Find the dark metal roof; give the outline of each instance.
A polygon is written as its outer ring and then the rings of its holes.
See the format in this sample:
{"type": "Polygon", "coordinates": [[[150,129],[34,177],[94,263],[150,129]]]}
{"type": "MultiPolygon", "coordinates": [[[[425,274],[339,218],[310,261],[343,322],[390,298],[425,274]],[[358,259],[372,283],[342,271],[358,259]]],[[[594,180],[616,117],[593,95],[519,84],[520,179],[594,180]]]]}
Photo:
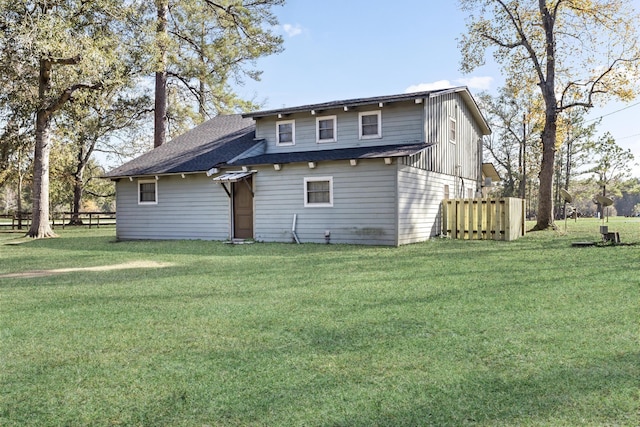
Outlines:
{"type": "Polygon", "coordinates": [[[382,103],[396,102],[413,100],[428,97],[437,94],[448,93],[456,91],[461,88],[450,88],[438,90],[427,91],[375,97],[359,98],[321,103],[277,109],[260,111],[243,114],[243,117],[263,117],[281,114],[289,114],[297,112],[314,110],[319,111],[323,110],[347,107],[354,107],[382,103]]]}
{"type": "Polygon", "coordinates": [[[239,159],[234,161],[228,165],[219,165],[223,166],[264,165],[267,164],[281,164],[301,162],[312,162],[342,160],[359,159],[369,159],[391,157],[402,157],[416,154],[425,149],[433,145],[433,143],[421,143],[419,144],[391,145],[382,146],[364,147],[338,149],[292,152],[267,154],[246,158],[239,159]]]}
{"type": "Polygon", "coordinates": [[[199,126],[107,173],[104,177],[109,178],[200,172],[208,170],[218,164],[227,162],[245,152],[255,145],[255,123],[253,119],[244,118],[240,115],[229,115],[216,117],[199,125],[199,126]]]}

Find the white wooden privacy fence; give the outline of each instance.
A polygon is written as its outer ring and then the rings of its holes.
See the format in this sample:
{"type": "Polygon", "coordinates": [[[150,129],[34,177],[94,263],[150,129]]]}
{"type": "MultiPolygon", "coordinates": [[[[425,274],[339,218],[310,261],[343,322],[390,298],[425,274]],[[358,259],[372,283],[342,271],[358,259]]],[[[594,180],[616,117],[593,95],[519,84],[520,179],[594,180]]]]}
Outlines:
{"type": "Polygon", "coordinates": [[[499,240],[512,241],[525,234],[525,200],[516,198],[503,198],[499,199],[481,198],[474,199],[444,199],[443,204],[443,235],[457,239],[478,240],[499,240]]]}

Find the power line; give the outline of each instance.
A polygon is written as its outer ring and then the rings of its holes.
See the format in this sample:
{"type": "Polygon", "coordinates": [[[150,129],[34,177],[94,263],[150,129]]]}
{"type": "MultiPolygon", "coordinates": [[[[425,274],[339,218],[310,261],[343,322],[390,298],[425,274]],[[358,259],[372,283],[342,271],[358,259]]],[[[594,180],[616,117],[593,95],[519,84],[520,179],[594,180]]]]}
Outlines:
{"type": "Polygon", "coordinates": [[[627,139],[636,137],[640,137],[640,133],[638,134],[636,134],[632,135],[619,138],[614,138],[617,140],[627,139]]]}
{"type": "Polygon", "coordinates": [[[620,109],[606,114],[600,116],[592,119],[586,120],[585,119],[585,123],[588,122],[595,121],[614,114],[621,112],[627,109],[631,108],[635,106],[640,105],[640,102],[638,102],[620,109]]]}

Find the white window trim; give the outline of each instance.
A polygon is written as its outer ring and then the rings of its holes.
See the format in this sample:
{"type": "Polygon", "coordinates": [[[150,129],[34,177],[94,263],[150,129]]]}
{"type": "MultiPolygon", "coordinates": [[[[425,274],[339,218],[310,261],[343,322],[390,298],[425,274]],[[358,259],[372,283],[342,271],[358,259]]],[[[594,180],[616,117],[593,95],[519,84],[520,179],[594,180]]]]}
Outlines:
{"type": "Polygon", "coordinates": [[[295,120],[285,120],[281,121],[277,121],[276,124],[276,145],[279,146],[291,146],[295,145],[295,120]],[[287,124],[291,124],[292,126],[292,140],[291,142],[287,142],[281,143],[280,140],[280,125],[285,125],[287,124]]]}
{"type": "Polygon", "coordinates": [[[451,116],[449,116],[447,131],[447,135],[449,142],[455,144],[457,140],[458,131],[457,126],[457,122],[455,118],[451,116]],[[452,140],[451,135],[451,126],[453,125],[454,132],[455,136],[452,140]]]}
{"type": "Polygon", "coordinates": [[[321,143],[336,142],[337,140],[337,118],[336,114],[331,116],[316,117],[316,139],[317,143],[321,143]],[[333,120],[333,138],[329,139],[320,139],[320,133],[319,122],[327,120],[333,120]]]}
{"type": "Polygon", "coordinates": [[[358,117],[359,129],[359,139],[363,140],[366,139],[378,139],[382,138],[382,131],[381,110],[373,111],[360,112],[358,117]],[[378,125],[377,134],[373,135],[363,135],[363,127],[362,120],[363,116],[368,116],[370,115],[377,115],[378,121],[377,120],[378,125]]]}
{"type": "Polygon", "coordinates": [[[143,179],[137,181],[137,196],[138,204],[141,205],[156,205],[158,202],[158,185],[157,180],[153,179],[143,179]],[[141,184],[149,184],[153,182],[154,186],[155,194],[154,201],[141,201],[140,195],[140,188],[141,184]]]}
{"type": "Polygon", "coordinates": [[[303,194],[304,198],[304,207],[333,207],[333,176],[325,176],[323,177],[305,177],[304,180],[303,194]],[[329,203],[309,203],[307,195],[308,191],[307,182],[317,182],[319,181],[329,181],[329,203]]]}

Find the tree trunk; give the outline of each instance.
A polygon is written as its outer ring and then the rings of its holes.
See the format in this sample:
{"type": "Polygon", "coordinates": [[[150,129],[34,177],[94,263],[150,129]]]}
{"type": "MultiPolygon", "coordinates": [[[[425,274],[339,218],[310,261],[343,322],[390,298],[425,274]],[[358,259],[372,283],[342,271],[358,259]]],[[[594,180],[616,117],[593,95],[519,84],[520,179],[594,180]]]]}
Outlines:
{"type": "Polygon", "coordinates": [[[205,107],[206,93],[206,89],[204,81],[200,78],[199,85],[199,91],[198,89],[199,97],[199,109],[198,111],[200,116],[201,122],[203,122],[207,119],[205,107]]]}
{"type": "Polygon", "coordinates": [[[49,223],[49,163],[51,147],[50,134],[50,117],[47,111],[41,109],[37,112],[36,123],[36,134],[34,160],[33,183],[33,198],[32,223],[27,235],[33,238],[39,238],[56,237],[49,223]]]}
{"type": "Polygon", "coordinates": [[[80,218],[79,213],[81,209],[81,203],[83,192],[83,174],[86,164],[83,160],[82,150],[78,158],[78,164],[76,170],[74,174],[74,186],[73,199],[71,219],[70,220],[69,225],[84,225],[80,218]]]}
{"type": "Polygon", "coordinates": [[[44,60],[40,60],[39,81],[39,96],[40,106],[36,115],[36,131],[34,157],[33,186],[33,195],[32,222],[29,230],[27,236],[35,238],[44,238],[56,236],[49,223],[49,166],[51,146],[50,134],[51,118],[50,112],[45,108],[46,94],[50,90],[51,82],[51,62],[44,60]]]}
{"type": "Polygon", "coordinates": [[[555,19],[549,10],[544,0],[539,0],[539,7],[542,18],[546,42],[546,62],[545,66],[546,72],[546,79],[542,78],[543,74],[540,69],[540,86],[545,105],[545,122],[542,134],[542,147],[543,151],[539,176],[539,194],[537,220],[534,230],[543,230],[555,227],[553,217],[553,190],[557,120],[558,114],[555,87],[555,38],[554,29],[555,19]]]}
{"type": "Polygon", "coordinates": [[[523,113],[523,133],[519,151],[519,163],[521,176],[519,184],[519,197],[525,200],[526,196],[526,134],[526,113],[523,113]]]}
{"type": "Polygon", "coordinates": [[[155,91],[155,101],[154,124],[154,147],[159,147],[166,142],[167,104],[166,84],[167,80],[167,72],[156,72],[155,91]]]}
{"type": "MultiPolygon", "coordinates": [[[[605,211],[605,206],[599,203],[598,206],[600,213],[602,219],[604,219],[605,211]]],[[[606,197],[606,184],[603,184],[602,191],[602,196],[605,197],[606,197]]],[[[607,221],[608,223],[608,218],[607,221]]]]}
{"type": "Polygon", "coordinates": [[[553,189],[555,158],[556,123],[554,111],[553,118],[547,116],[545,125],[542,136],[543,152],[539,177],[539,194],[537,220],[534,230],[542,230],[554,227],[553,214],[553,189]]]}
{"type": "Polygon", "coordinates": [[[156,0],[157,14],[156,35],[159,52],[159,57],[155,79],[155,100],[154,123],[154,147],[158,147],[165,143],[166,139],[167,111],[167,85],[166,48],[167,28],[168,2],[165,0],[156,0]]]}
{"type": "Polygon", "coordinates": [[[23,210],[22,201],[23,194],[22,194],[24,179],[24,173],[22,168],[23,162],[23,149],[20,147],[18,155],[18,177],[17,200],[18,226],[18,230],[22,230],[22,214],[21,214],[23,210]]]}

